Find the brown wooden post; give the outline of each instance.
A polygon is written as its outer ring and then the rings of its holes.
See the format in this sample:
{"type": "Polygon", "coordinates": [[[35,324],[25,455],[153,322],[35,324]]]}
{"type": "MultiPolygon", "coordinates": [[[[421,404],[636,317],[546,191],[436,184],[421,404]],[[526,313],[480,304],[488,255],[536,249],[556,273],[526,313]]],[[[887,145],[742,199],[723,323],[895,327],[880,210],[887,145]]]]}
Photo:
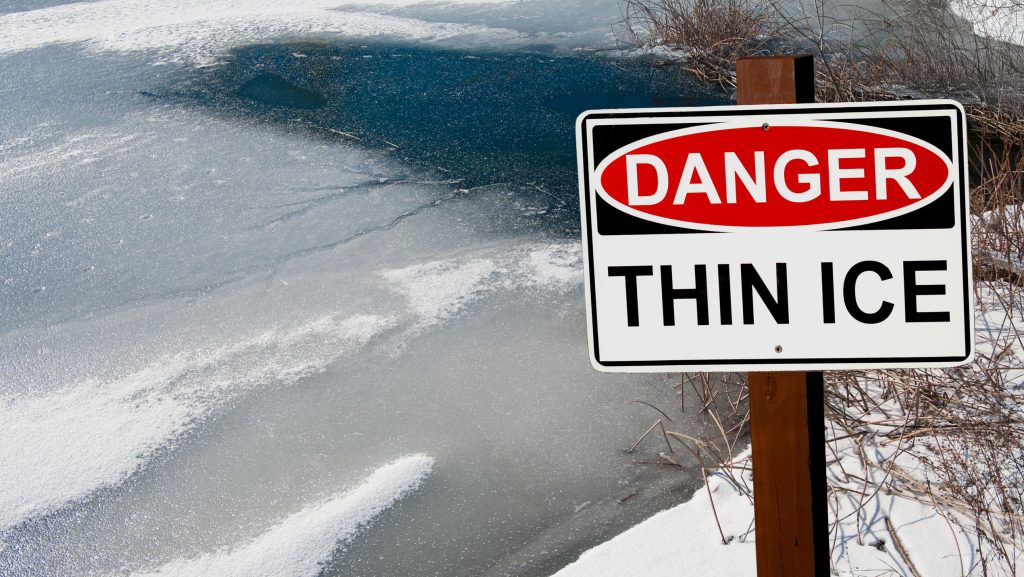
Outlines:
{"type": "MultiPolygon", "coordinates": [[[[751,438],[753,465],[757,571],[758,577],[825,577],[829,575],[830,558],[824,454],[823,375],[819,372],[749,373],[751,438]]],[[[737,61],[737,104],[776,104],[809,103],[814,101],[814,79],[812,56],[778,56],[741,59],[737,61]]]]}

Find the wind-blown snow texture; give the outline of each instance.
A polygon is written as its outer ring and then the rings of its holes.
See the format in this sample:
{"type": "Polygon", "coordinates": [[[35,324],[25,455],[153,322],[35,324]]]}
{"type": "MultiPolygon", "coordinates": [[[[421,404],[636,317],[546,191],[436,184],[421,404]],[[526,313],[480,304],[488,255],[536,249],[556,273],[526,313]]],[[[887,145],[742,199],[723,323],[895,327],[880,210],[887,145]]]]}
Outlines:
{"type": "Polygon", "coordinates": [[[0,422],[0,460],[6,465],[0,469],[0,532],[24,519],[44,514],[104,487],[116,485],[143,466],[159,450],[168,448],[178,437],[232,399],[261,386],[291,384],[323,370],[330,362],[365,345],[373,336],[392,325],[394,320],[371,315],[361,315],[343,319],[326,316],[293,328],[268,332],[240,342],[206,351],[187,351],[155,362],[138,371],[109,382],[82,382],[37,396],[0,397],[3,418],[0,422]]]}
{"type": "Polygon", "coordinates": [[[362,528],[395,503],[417,489],[430,474],[435,461],[427,455],[417,454],[398,459],[374,471],[363,483],[351,490],[320,503],[310,505],[286,518],[249,542],[233,548],[164,564],[151,572],[141,573],[139,577],[314,577],[319,574],[336,549],[351,541],[362,528]]]}

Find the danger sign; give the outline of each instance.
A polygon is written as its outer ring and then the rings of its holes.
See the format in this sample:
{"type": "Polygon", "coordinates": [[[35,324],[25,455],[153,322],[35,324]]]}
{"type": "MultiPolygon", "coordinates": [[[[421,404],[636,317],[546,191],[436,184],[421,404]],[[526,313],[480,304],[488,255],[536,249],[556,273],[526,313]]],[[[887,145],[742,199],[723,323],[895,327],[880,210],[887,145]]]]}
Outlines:
{"type": "Polygon", "coordinates": [[[727,370],[804,370],[842,368],[950,366],[968,362],[973,354],[973,318],[963,109],[952,100],[848,105],[810,105],[591,111],[580,116],[577,128],[590,352],[594,367],[606,371],[727,370]]]}

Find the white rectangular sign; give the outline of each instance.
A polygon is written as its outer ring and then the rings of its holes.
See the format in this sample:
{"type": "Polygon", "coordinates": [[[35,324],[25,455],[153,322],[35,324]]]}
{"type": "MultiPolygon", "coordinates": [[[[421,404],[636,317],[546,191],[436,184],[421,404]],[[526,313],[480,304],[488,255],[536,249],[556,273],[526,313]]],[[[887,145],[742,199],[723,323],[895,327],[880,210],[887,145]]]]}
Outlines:
{"type": "Polygon", "coordinates": [[[589,343],[592,365],[602,371],[742,371],[957,366],[973,356],[973,315],[963,109],[952,100],[846,105],[802,105],[586,111],[577,125],[589,343]]]}

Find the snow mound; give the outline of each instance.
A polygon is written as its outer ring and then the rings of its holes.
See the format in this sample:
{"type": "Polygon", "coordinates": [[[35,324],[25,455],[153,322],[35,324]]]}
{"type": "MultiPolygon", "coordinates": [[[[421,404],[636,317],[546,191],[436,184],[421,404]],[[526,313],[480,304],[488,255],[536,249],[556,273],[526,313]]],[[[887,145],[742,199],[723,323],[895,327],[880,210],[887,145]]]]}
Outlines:
{"type": "Polygon", "coordinates": [[[378,469],[356,488],[296,512],[254,539],[238,547],[205,554],[195,558],[170,562],[138,577],[313,577],[319,574],[337,548],[352,541],[361,529],[396,502],[418,488],[433,469],[434,459],[423,454],[415,454],[398,459],[378,469]]]}
{"type": "Polygon", "coordinates": [[[437,261],[384,271],[380,273],[393,289],[406,297],[409,306],[419,318],[421,327],[435,326],[454,316],[479,295],[492,290],[494,283],[491,279],[502,271],[495,260],[487,258],[476,258],[465,262],[437,261]]]}

